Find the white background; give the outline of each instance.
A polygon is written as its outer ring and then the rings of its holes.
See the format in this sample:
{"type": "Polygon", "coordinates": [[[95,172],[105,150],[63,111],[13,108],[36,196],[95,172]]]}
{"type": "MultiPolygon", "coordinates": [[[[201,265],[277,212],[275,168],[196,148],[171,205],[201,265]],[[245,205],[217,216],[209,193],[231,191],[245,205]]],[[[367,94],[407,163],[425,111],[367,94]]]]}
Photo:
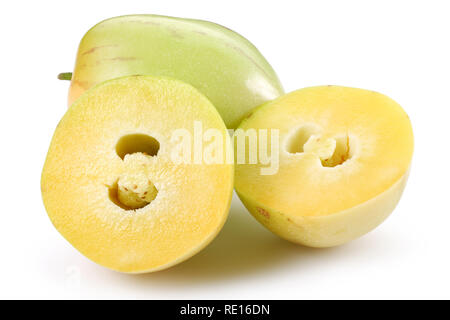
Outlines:
{"type": "Polygon", "coordinates": [[[2,201],[0,212],[0,298],[146,298],[150,299],[307,298],[450,298],[450,207],[449,169],[450,151],[450,8],[447,1],[185,1],[78,1],[5,1],[0,4],[1,164],[0,192],[2,201]],[[237,31],[252,41],[274,67],[288,92],[306,86],[336,84],[370,89],[387,94],[403,106],[412,120],[416,146],[410,179],[401,202],[390,218],[373,232],[344,246],[323,250],[303,248],[281,240],[259,225],[247,212],[238,200],[234,199],[229,219],[221,233],[209,247],[188,261],[168,270],[148,275],[131,276],[107,270],[86,259],[68,244],[51,225],[43,206],[40,193],[40,174],[53,131],[66,109],[68,83],[55,79],[59,72],[72,70],[79,40],[91,26],[108,17],[135,13],[150,13],[211,20],[237,31]]]}

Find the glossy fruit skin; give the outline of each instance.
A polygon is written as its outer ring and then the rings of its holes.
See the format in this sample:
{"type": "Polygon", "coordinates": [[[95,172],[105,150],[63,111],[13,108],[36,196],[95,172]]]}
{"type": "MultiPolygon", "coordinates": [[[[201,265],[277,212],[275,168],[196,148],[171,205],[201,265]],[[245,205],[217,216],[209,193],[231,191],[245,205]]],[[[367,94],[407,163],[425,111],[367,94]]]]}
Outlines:
{"type": "Polygon", "coordinates": [[[258,50],[245,38],[225,27],[205,21],[150,15],[132,15],[112,18],[101,22],[88,31],[80,43],[69,94],[69,106],[73,103],[83,92],[93,86],[106,80],[129,75],[142,75],[165,76],[181,80],[192,85],[202,92],[217,108],[228,128],[235,128],[252,109],[283,94],[283,89],[275,72],[258,50]]]}
{"type": "Polygon", "coordinates": [[[238,192],[239,197],[254,218],[268,229],[282,238],[291,242],[309,247],[322,248],[332,247],[344,244],[350,241],[358,238],[366,234],[374,229],[387,219],[399,202],[407,182],[409,175],[409,171],[402,177],[390,188],[378,196],[356,206],[328,216],[308,216],[298,219],[294,219],[279,211],[264,206],[253,201],[253,200],[238,192]]]}

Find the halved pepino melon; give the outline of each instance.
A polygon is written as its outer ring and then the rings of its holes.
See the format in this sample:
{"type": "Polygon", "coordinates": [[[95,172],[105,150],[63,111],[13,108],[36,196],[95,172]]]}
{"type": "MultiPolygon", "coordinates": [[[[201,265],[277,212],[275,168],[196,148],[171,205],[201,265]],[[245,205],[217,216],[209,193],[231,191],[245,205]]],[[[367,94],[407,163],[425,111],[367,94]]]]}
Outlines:
{"type": "Polygon", "coordinates": [[[61,234],[84,255],[99,264],[117,271],[132,273],[150,272],[167,268],[189,258],[207,245],[218,233],[226,220],[232,194],[234,170],[232,162],[208,162],[192,153],[174,157],[194,145],[194,132],[200,124],[203,131],[211,130],[223,140],[216,151],[230,152],[229,137],[222,119],[212,104],[193,87],[177,80],[144,76],[131,76],[105,82],[88,91],[70,107],[55,131],[43,170],[41,184],[43,200],[50,219],[61,234]],[[180,131],[187,140],[182,141],[180,131]]]}
{"type": "Polygon", "coordinates": [[[339,245],[366,234],[380,224],[394,209],[400,198],[407,179],[413,152],[413,133],[409,117],[398,104],[382,94],[366,90],[336,86],[322,86],[308,88],[290,93],[260,107],[238,127],[245,133],[250,129],[278,129],[279,141],[273,151],[279,152],[278,170],[273,174],[261,174],[261,169],[268,166],[259,162],[254,164],[242,163],[236,166],[235,187],[244,204],[259,222],[278,235],[293,242],[314,247],[327,247],[339,245]]]}

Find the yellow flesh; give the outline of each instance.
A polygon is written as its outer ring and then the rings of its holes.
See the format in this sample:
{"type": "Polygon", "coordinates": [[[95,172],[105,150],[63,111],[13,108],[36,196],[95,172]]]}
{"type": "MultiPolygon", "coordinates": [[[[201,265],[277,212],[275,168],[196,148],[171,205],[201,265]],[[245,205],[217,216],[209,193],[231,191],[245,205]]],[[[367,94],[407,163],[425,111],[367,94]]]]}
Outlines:
{"type": "Polygon", "coordinates": [[[146,77],[128,77],[106,82],[89,91],[71,106],[56,129],[43,170],[41,185],[44,202],[49,215],[55,226],[67,240],[85,255],[97,263],[115,270],[126,272],[143,272],[159,270],[179,262],[191,256],[209,243],[222,227],[228,212],[233,186],[233,166],[229,164],[217,165],[195,164],[174,164],[170,157],[174,142],[170,140],[173,129],[185,128],[192,133],[194,120],[201,121],[205,130],[209,128],[217,128],[228,138],[225,126],[212,104],[192,87],[179,81],[146,77]],[[158,153],[152,156],[139,152],[127,155],[122,159],[116,154],[116,145],[120,138],[131,134],[144,134],[155,138],[161,144],[158,153]],[[142,207],[135,210],[118,205],[118,198],[128,202],[127,206],[142,207]],[[145,196],[142,204],[134,196],[145,196]],[[124,190],[127,186],[133,190],[130,194],[124,190]]]}
{"type": "MultiPolygon", "coordinates": [[[[249,118],[241,124],[239,128],[280,129],[280,168],[276,175],[260,175],[260,168],[265,166],[243,164],[236,167],[236,189],[247,206],[256,215],[269,216],[271,212],[301,226],[297,232],[304,234],[295,236],[286,231],[289,227],[280,227],[280,221],[265,221],[265,225],[278,234],[293,241],[315,246],[327,246],[342,243],[363,234],[376,226],[373,222],[385,215],[387,209],[377,210],[375,220],[371,221],[367,220],[367,225],[360,225],[358,230],[348,230],[342,233],[342,238],[332,240],[317,229],[319,219],[321,231],[336,223],[332,220],[332,216],[358,206],[392,189],[391,195],[386,201],[390,203],[395,199],[395,204],[383,206],[392,210],[399,199],[404,184],[398,181],[406,181],[413,150],[413,135],[409,118],[399,105],[384,95],[366,90],[334,86],[322,86],[303,89],[286,95],[261,107],[249,118]],[[315,239],[320,232],[322,239],[315,239]]],[[[367,210],[359,206],[357,212],[351,214],[353,220],[360,215],[363,222],[367,210]]],[[[383,207],[377,204],[377,208],[383,207]]]]}

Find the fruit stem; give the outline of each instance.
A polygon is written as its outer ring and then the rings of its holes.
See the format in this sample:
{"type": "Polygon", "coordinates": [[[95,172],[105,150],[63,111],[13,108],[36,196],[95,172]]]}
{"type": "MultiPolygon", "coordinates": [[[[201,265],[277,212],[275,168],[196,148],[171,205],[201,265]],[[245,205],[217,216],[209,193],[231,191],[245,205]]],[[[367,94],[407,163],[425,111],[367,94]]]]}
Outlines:
{"type": "Polygon", "coordinates": [[[66,73],[62,73],[58,74],[58,79],[61,80],[71,80],[72,78],[72,73],[70,72],[64,72],[66,73]]]}

